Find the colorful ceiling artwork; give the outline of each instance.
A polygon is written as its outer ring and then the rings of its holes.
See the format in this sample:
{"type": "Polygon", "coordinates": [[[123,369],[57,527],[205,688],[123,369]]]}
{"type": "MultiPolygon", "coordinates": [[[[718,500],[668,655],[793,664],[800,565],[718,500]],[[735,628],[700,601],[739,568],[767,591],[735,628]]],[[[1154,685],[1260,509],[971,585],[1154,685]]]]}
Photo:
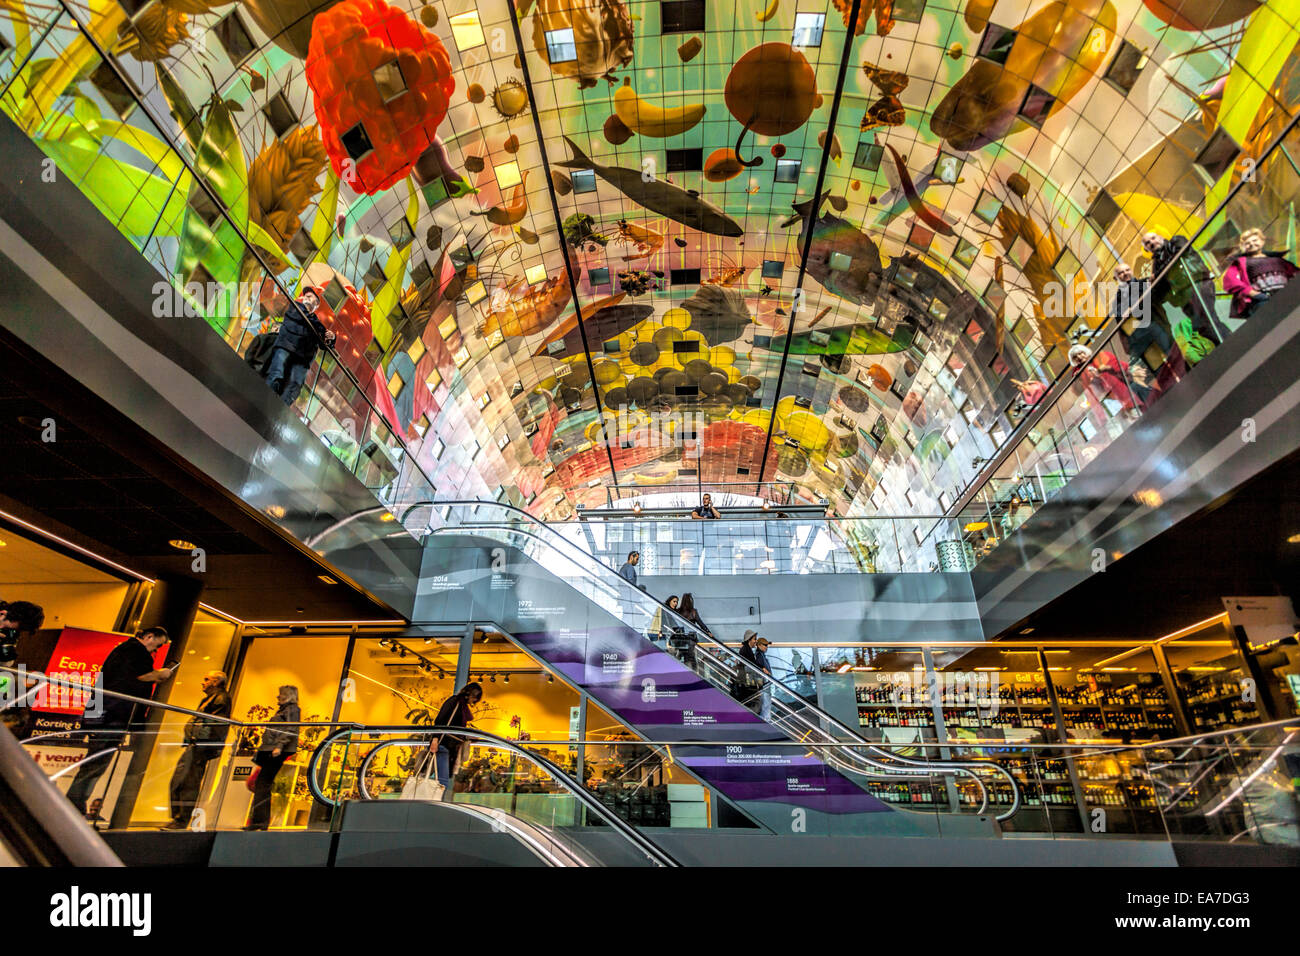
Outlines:
{"type": "MultiPolygon", "coordinates": [[[[197,310],[241,353],[285,300],[267,274],[295,293],[305,284],[323,289],[322,319],[338,334],[337,355],[320,368],[341,397],[307,406],[305,415],[341,456],[367,444],[349,417],[373,406],[393,457],[417,462],[442,497],[506,500],[549,519],[671,483],[785,481],[844,515],[940,513],[1016,426],[1020,382],[1054,380],[1081,324],[1098,327],[1107,311],[1088,294],[1122,257],[1142,269],[1144,231],[1188,234],[1209,219],[1237,180],[1293,196],[1295,168],[1254,164],[1300,104],[1300,6],[1292,0],[420,0],[8,0],[0,11],[3,107],[164,273],[184,283],[235,285],[232,297],[198,296],[197,310]]],[[[1228,221],[1205,245],[1212,252],[1250,224],[1228,221]]]]}

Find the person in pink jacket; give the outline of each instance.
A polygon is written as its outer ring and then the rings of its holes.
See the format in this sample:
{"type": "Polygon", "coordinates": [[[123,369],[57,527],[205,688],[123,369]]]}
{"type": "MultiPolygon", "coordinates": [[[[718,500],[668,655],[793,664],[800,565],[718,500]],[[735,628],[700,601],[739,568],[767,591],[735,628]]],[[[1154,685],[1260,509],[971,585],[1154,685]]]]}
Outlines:
{"type": "Polygon", "coordinates": [[[1300,269],[1286,259],[1282,252],[1265,251],[1265,235],[1259,228],[1247,229],[1240,237],[1237,255],[1231,260],[1223,276],[1223,288],[1233,296],[1230,315],[1235,318],[1248,318],[1261,303],[1285,286],[1300,269]]]}

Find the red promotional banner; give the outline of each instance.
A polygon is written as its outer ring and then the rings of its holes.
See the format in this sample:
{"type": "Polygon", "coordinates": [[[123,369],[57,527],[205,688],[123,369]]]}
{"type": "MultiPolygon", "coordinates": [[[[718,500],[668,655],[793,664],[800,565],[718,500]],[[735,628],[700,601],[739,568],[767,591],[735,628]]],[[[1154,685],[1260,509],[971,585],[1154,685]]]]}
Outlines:
{"type": "MultiPolygon", "coordinates": [[[[32,709],[40,712],[82,716],[98,675],[108,654],[119,644],[128,639],[127,635],[68,627],[61,631],[46,668],[47,674],[64,680],[79,683],[82,687],[51,686],[37,698],[32,709]]],[[[155,653],[155,666],[161,666],[165,659],[167,644],[155,653]]]]}

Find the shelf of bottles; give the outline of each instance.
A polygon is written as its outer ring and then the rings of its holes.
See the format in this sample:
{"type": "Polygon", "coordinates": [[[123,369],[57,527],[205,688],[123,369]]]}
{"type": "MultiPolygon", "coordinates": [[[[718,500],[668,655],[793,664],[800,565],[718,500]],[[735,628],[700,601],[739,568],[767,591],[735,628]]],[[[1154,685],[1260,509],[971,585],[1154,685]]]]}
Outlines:
{"type": "Polygon", "coordinates": [[[1205,673],[1193,668],[1179,673],[1177,677],[1189,719],[1196,731],[1210,731],[1225,728],[1242,726],[1262,720],[1253,697],[1248,696],[1242,682],[1244,675],[1239,668],[1220,664],[1206,666],[1205,673]]]}

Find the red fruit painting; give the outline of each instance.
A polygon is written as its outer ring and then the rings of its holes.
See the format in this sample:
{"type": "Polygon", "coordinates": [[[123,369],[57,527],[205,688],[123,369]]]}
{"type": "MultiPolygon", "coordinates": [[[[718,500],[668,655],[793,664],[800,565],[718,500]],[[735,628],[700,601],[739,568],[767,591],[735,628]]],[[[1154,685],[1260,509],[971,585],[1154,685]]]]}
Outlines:
{"type": "Polygon", "coordinates": [[[420,155],[433,144],[438,126],[445,117],[455,85],[448,53],[440,39],[401,11],[379,0],[345,0],[315,17],[306,64],[306,77],[314,96],[316,116],[333,171],[356,192],[371,194],[388,188],[407,175],[420,155]]]}

